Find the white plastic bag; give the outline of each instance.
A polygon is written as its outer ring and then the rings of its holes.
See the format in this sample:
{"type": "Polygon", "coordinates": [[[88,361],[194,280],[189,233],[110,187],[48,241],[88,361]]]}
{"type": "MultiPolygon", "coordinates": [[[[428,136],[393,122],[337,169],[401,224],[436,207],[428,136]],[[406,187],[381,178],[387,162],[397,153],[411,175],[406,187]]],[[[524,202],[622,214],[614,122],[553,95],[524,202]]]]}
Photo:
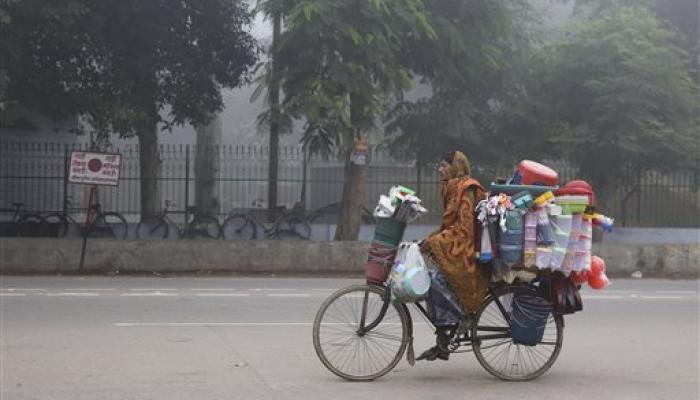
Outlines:
{"type": "Polygon", "coordinates": [[[430,288],[430,279],[428,270],[417,243],[402,243],[399,247],[395,264],[392,268],[390,275],[390,281],[389,285],[391,292],[393,302],[407,303],[420,301],[426,297],[430,288]]]}

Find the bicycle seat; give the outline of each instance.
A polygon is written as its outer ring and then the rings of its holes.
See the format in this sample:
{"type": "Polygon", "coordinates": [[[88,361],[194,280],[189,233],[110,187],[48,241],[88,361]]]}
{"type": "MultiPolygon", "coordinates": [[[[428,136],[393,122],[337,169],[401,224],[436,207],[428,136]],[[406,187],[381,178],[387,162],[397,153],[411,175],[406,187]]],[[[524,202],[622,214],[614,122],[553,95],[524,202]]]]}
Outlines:
{"type": "Polygon", "coordinates": [[[14,202],[12,203],[13,207],[17,208],[21,208],[24,204],[25,203],[18,202],[14,202]]]}

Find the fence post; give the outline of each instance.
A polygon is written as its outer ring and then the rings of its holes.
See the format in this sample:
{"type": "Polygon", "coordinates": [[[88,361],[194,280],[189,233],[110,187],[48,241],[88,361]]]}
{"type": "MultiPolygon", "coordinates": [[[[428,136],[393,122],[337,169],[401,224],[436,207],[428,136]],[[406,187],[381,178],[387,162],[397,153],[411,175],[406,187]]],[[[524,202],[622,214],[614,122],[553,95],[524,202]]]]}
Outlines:
{"type": "Polygon", "coordinates": [[[64,158],[63,191],[63,215],[67,215],[68,190],[68,180],[70,164],[70,155],[69,151],[68,144],[64,144],[64,158]]]}
{"type": "Polygon", "coordinates": [[[183,203],[184,207],[184,214],[185,218],[184,222],[186,227],[189,218],[189,209],[188,205],[189,197],[189,182],[190,160],[190,146],[186,144],[185,149],[185,198],[183,203]]]}

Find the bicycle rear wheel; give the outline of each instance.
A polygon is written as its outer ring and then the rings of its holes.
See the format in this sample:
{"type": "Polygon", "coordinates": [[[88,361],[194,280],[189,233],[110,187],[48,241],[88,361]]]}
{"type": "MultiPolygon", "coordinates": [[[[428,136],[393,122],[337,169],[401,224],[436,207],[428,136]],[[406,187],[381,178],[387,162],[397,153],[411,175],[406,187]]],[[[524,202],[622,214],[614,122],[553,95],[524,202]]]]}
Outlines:
{"type": "Polygon", "coordinates": [[[51,237],[63,238],[67,235],[69,226],[68,222],[64,215],[57,213],[47,214],[41,221],[45,228],[45,232],[51,237]]]}
{"type": "Polygon", "coordinates": [[[125,239],[128,233],[128,225],[124,217],[117,213],[105,213],[97,216],[95,220],[88,226],[88,237],[97,237],[121,239],[125,239]]]}
{"type": "Polygon", "coordinates": [[[166,220],[159,216],[150,216],[145,218],[137,225],[136,232],[136,237],[140,239],[167,239],[169,232],[169,226],[166,220]]]}
{"type": "Polygon", "coordinates": [[[532,289],[523,287],[506,287],[485,300],[476,317],[476,322],[472,328],[472,339],[474,353],[478,361],[489,373],[498,378],[509,381],[525,381],[535,379],[544,373],[554,364],[561,350],[563,339],[563,316],[550,313],[543,324],[537,327],[544,330],[538,344],[532,345],[527,345],[514,341],[511,334],[511,323],[513,316],[513,302],[516,295],[520,299],[524,298],[549,304],[547,300],[538,293],[532,289]]]}
{"type": "Polygon", "coordinates": [[[251,240],[255,238],[256,234],[256,227],[254,222],[248,217],[245,215],[241,214],[227,217],[222,226],[222,234],[224,239],[229,240],[251,240]]]}
{"type": "Polygon", "coordinates": [[[184,233],[184,237],[192,239],[198,238],[215,239],[219,239],[221,236],[221,227],[218,222],[218,220],[210,216],[198,216],[193,219],[193,221],[188,224],[184,233]]]}
{"type": "Polygon", "coordinates": [[[309,240],[311,233],[311,228],[308,222],[295,218],[285,219],[280,225],[276,233],[276,238],[283,240],[309,240]]]}
{"type": "Polygon", "coordinates": [[[14,225],[16,230],[15,232],[17,236],[26,237],[38,237],[43,236],[43,228],[42,217],[38,214],[23,214],[19,219],[14,225]]]}
{"type": "Polygon", "coordinates": [[[407,309],[402,305],[389,305],[383,317],[380,312],[385,304],[385,289],[377,286],[359,285],[341,289],[330,296],[321,306],[316,315],[313,326],[313,342],[316,353],[323,365],[336,375],[344,379],[354,381],[364,381],[376,379],[391,371],[399,362],[407,347],[409,340],[409,318],[407,309]],[[376,327],[370,330],[360,329],[376,323],[376,327]]]}

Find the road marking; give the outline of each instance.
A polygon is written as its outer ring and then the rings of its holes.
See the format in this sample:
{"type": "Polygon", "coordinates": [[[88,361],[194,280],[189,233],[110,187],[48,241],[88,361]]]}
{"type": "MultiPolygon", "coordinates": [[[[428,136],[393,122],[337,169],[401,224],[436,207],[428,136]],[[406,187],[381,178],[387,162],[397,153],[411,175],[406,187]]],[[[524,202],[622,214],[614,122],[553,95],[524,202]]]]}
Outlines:
{"type": "Polygon", "coordinates": [[[39,288],[7,288],[2,290],[12,291],[16,291],[18,290],[25,291],[43,291],[47,289],[39,288]]]}
{"type": "Polygon", "coordinates": [[[264,291],[296,291],[299,289],[293,288],[254,288],[249,290],[257,292],[264,291]]]}
{"type": "Polygon", "coordinates": [[[192,288],[189,290],[194,291],[236,291],[239,289],[229,288],[192,288]]]}
{"type": "MultiPolygon", "coordinates": [[[[280,326],[312,326],[313,322],[116,322],[113,326],[120,327],[257,327],[280,326]]],[[[332,323],[323,323],[323,325],[341,325],[348,326],[348,323],[340,323],[334,322],[332,323]]],[[[413,325],[420,326],[427,326],[428,324],[417,320],[413,325]]],[[[399,325],[402,323],[394,323],[382,324],[385,325],[399,325]]]]}
{"type": "Polygon", "coordinates": [[[640,296],[641,299],[650,300],[680,300],[684,298],[681,296],[640,296]]]}
{"type": "Polygon", "coordinates": [[[154,292],[150,293],[146,292],[142,293],[122,293],[121,296],[124,297],[171,297],[178,296],[178,294],[174,293],[166,293],[158,291],[154,292]]]}
{"type": "Polygon", "coordinates": [[[118,289],[112,288],[67,288],[63,290],[70,291],[115,291],[118,289]]]}
{"type": "Polygon", "coordinates": [[[251,295],[247,293],[196,293],[195,295],[198,297],[248,297],[251,295]]]}
{"type": "Polygon", "coordinates": [[[589,300],[618,300],[626,298],[622,296],[610,295],[584,295],[583,294],[582,299],[589,300]]]}
{"type": "Polygon", "coordinates": [[[205,327],[228,326],[234,327],[241,326],[311,326],[312,322],[118,322],[113,325],[120,327],[205,327]]]}
{"type": "Polygon", "coordinates": [[[99,296],[99,293],[77,292],[63,292],[59,293],[48,293],[47,296],[52,297],[94,297],[99,296]]]}
{"type": "Polygon", "coordinates": [[[128,290],[131,291],[176,291],[178,290],[175,288],[132,288],[128,290]]]}
{"type": "Polygon", "coordinates": [[[0,297],[22,297],[27,295],[24,293],[0,293],[0,297]]]}
{"type": "Polygon", "coordinates": [[[293,293],[285,294],[278,294],[274,293],[272,294],[267,294],[267,297],[283,297],[287,298],[292,297],[306,298],[311,297],[311,294],[305,293],[297,293],[291,294],[293,293]]]}
{"type": "Polygon", "coordinates": [[[658,290],[654,292],[660,294],[698,294],[698,291],[688,290],[658,290]]]}

